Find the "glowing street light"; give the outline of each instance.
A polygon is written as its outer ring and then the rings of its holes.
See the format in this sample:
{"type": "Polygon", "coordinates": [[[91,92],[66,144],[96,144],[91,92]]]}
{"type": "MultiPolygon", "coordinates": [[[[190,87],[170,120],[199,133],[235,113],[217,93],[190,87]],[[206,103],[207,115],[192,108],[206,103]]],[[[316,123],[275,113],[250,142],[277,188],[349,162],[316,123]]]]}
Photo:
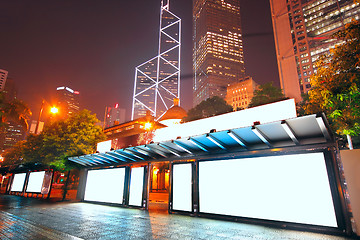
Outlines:
{"type": "Polygon", "coordinates": [[[152,123],[148,122],[147,121],[144,125],[145,130],[150,130],[152,127],[152,123]]]}
{"type": "MultiPolygon", "coordinates": [[[[44,105],[45,103],[50,104],[48,103],[43,99],[42,102],[38,117],[38,118],[35,129],[35,134],[38,134],[38,130],[40,121],[41,119],[42,113],[44,109],[44,105]]],[[[55,114],[57,114],[59,111],[60,110],[56,107],[54,106],[50,108],[50,113],[55,114]]]]}
{"type": "Polygon", "coordinates": [[[57,107],[53,106],[54,107],[51,107],[50,111],[52,114],[56,114],[60,111],[59,110],[57,107]]]}

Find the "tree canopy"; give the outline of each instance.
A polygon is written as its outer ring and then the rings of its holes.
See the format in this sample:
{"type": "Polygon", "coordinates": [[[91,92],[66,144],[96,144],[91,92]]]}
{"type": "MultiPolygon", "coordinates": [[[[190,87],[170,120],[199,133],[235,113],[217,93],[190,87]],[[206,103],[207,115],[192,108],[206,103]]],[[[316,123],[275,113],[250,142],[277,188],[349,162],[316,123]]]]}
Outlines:
{"type": "Polygon", "coordinates": [[[232,106],[227,104],[225,100],[217,96],[213,96],[213,97],[207,99],[203,101],[193,108],[192,108],[188,111],[187,116],[183,120],[186,122],[195,120],[209,117],[219,115],[225,113],[231,112],[232,110],[232,106]]]}
{"type": "Polygon", "coordinates": [[[15,98],[16,99],[11,100],[7,99],[7,98],[3,92],[1,92],[0,95],[0,128],[5,129],[7,126],[8,121],[13,121],[21,125],[24,128],[25,132],[28,128],[27,119],[28,121],[31,115],[31,112],[27,104],[20,100],[15,98]]]}
{"type": "Polygon", "coordinates": [[[317,71],[312,75],[311,80],[312,90],[309,91],[309,100],[305,108],[306,113],[310,114],[319,109],[325,112],[329,118],[335,131],[339,134],[352,136],[359,135],[360,131],[360,41],[360,25],[358,21],[354,21],[346,26],[344,30],[337,32],[333,37],[343,41],[327,54],[322,56],[316,63],[317,71]]]}
{"type": "Polygon", "coordinates": [[[251,100],[249,107],[253,107],[258,106],[265,104],[271,103],[282,100],[286,99],[281,89],[275,86],[274,87],[272,82],[270,82],[259,86],[254,92],[253,98],[251,100]]]}
{"type": "Polygon", "coordinates": [[[69,118],[56,120],[45,126],[43,132],[38,135],[29,135],[26,141],[16,146],[20,151],[12,149],[9,150],[4,154],[5,162],[16,162],[18,158],[23,158],[23,163],[41,163],[45,165],[51,166],[57,169],[67,169],[67,157],[95,153],[97,143],[106,139],[101,127],[95,125],[99,120],[87,110],[82,110],[82,111],[72,114],[69,118]]]}

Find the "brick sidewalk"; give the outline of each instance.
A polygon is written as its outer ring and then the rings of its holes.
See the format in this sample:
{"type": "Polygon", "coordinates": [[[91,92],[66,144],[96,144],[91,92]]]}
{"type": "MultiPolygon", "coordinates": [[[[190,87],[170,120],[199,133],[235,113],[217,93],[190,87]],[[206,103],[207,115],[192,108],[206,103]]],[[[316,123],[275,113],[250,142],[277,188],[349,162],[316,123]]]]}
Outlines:
{"type": "Polygon", "coordinates": [[[122,239],[226,239],[265,240],[269,239],[278,240],[343,240],[351,238],[272,228],[261,226],[193,217],[171,214],[167,214],[162,211],[158,212],[107,206],[87,203],[71,203],[67,202],[57,203],[51,203],[14,196],[6,196],[0,195],[0,207],[4,211],[0,211],[0,221],[4,223],[0,230],[0,239],[122,239]],[[9,206],[8,208],[3,204],[4,200],[9,206]],[[15,204],[17,201],[23,203],[19,205],[15,204]]]}

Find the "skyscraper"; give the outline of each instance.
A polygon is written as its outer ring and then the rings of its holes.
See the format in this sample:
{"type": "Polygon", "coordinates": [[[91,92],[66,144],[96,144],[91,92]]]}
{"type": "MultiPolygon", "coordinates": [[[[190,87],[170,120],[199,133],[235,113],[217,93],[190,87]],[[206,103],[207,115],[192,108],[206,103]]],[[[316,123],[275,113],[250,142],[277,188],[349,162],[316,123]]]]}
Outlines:
{"type": "Polygon", "coordinates": [[[270,0],[275,41],[281,86],[284,92],[287,97],[294,97],[298,100],[301,98],[299,93],[306,93],[311,87],[309,77],[316,71],[314,63],[320,55],[327,52],[341,41],[331,36],[332,34],[340,30],[353,19],[359,19],[360,13],[360,4],[350,0],[270,0]]]}
{"type": "Polygon", "coordinates": [[[180,98],[180,66],[181,26],[181,19],[169,11],[169,0],[162,0],[161,3],[159,40],[158,55],[144,63],[136,67],[132,111],[132,119],[143,117],[148,112],[158,120],[169,108],[173,106],[173,98],[180,98]]]}
{"type": "Polygon", "coordinates": [[[0,70],[0,91],[3,91],[4,89],[8,74],[8,71],[1,69],[0,70]]]}
{"type": "MultiPolygon", "coordinates": [[[[25,140],[26,130],[23,126],[13,119],[9,118],[6,123],[8,125],[4,128],[0,129],[0,150],[4,150],[8,148],[10,148],[16,143],[21,140],[25,140]]],[[[2,93],[4,98],[6,102],[11,102],[17,99],[17,90],[15,82],[13,79],[6,77],[7,73],[5,70],[6,74],[6,75],[3,75],[5,81],[3,82],[2,93]]],[[[0,73],[0,79],[1,77],[1,71],[0,73]]]]}
{"type": "Polygon", "coordinates": [[[193,106],[197,105],[202,101],[212,96],[219,96],[225,99],[227,85],[234,82],[238,81],[245,76],[242,36],[240,13],[240,1],[236,0],[193,0],[193,70],[194,74],[193,85],[193,106]]]}
{"type": "Polygon", "coordinates": [[[68,87],[58,87],[57,90],[57,102],[58,106],[60,109],[60,115],[64,117],[68,116],[72,113],[79,111],[79,92],[75,91],[68,87]]]}
{"type": "Polygon", "coordinates": [[[104,123],[104,128],[112,127],[112,126],[120,124],[125,122],[125,109],[121,108],[120,109],[118,104],[114,104],[116,105],[113,107],[106,107],[104,123]]]}

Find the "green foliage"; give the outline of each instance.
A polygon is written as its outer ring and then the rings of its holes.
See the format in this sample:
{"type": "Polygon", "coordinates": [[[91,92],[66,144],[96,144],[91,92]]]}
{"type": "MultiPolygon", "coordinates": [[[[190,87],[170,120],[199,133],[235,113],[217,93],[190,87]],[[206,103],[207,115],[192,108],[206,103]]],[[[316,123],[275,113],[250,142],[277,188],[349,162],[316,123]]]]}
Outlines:
{"type": "Polygon", "coordinates": [[[71,167],[67,161],[67,157],[95,153],[97,143],[106,139],[101,127],[94,124],[100,121],[86,109],[70,116],[69,118],[55,121],[46,126],[41,134],[37,135],[29,135],[26,142],[23,145],[22,155],[25,163],[40,163],[51,166],[59,170],[69,170],[71,167]]]}
{"type": "Polygon", "coordinates": [[[27,120],[31,117],[31,112],[27,104],[22,101],[18,99],[14,99],[10,101],[8,100],[4,94],[5,93],[0,93],[0,128],[4,128],[7,127],[7,122],[9,121],[13,121],[23,126],[25,132],[28,128],[27,120]]]}
{"type": "Polygon", "coordinates": [[[217,96],[213,96],[213,97],[207,99],[203,101],[193,108],[188,111],[187,116],[182,120],[186,122],[195,120],[205,118],[222,114],[227,113],[232,111],[232,106],[227,104],[225,100],[217,96]]]}
{"type": "Polygon", "coordinates": [[[272,82],[270,82],[259,86],[257,90],[254,91],[254,95],[250,102],[249,107],[253,107],[262,105],[286,99],[281,89],[275,86],[274,87],[272,82]]]}
{"type": "Polygon", "coordinates": [[[326,113],[331,123],[333,128],[338,134],[354,136],[360,133],[360,80],[360,23],[356,21],[346,26],[345,30],[340,31],[333,36],[344,41],[343,44],[338,45],[328,54],[321,57],[317,62],[317,72],[311,78],[312,89],[309,93],[309,105],[305,107],[306,113],[310,114],[314,112],[313,106],[317,106],[317,108],[326,113]]]}
{"type": "Polygon", "coordinates": [[[4,162],[1,164],[5,166],[21,164],[23,159],[23,154],[26,141],[19,141],[11,148],[5,150],[2,155],[4,158],[4,162]]]}

